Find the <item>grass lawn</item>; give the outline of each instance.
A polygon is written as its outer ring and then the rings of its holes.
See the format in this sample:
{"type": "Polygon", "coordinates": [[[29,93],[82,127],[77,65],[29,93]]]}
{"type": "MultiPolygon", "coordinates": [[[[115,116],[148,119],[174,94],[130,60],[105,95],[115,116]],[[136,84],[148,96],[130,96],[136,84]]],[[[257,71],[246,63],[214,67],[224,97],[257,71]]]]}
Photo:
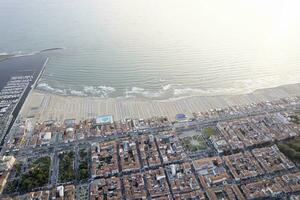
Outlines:
{"type": "Polygon", "coordinates": [[[202,131],[202,132],[206,138],[210,138],[209,137],[216,134],[216,130],[214,128],[210,127],[205,127],[202,131]]]}

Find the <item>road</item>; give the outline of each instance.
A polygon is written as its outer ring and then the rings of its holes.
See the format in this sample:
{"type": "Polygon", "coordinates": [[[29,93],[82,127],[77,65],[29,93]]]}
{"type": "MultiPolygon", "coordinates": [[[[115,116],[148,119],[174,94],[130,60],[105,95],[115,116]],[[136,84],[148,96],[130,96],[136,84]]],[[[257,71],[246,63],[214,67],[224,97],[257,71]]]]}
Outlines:
{"type": "MultiPolygon", "coordinates": [[[[174,130],[174,125],[170,124],[169,126],[156,128],[150,128],[136,131],[132,131],[122,134],[103,136],[89,137],[80,139],[76,136],[74,140],[70,142],[66,143],[59,140],[60,133],[56,133],[54,142],[46,146],[39,146],[35,147],[31,146],[26,146],[15,152],[14,149],[7,149],[3,148],[2,153],[8,152],[10,155],[14,155],[19,158],[30,156],[39,156],[43,154],[51,155],[52,160],[51,164],[50,179],[48,189],[55,187],[58,183],[59,165],[59,152],[64,151],[70,150],[75,151],[75,171],[78,176],[79,160],[80,160],[79,153],[81,146],[90,146],[91,143],[98,142],[102,142],[108,140],[115,140],[120,139],[127,136],[137,136],[141,134],[154,134],[152,135],[160,134],[161,131],[166,130],[174,130]]],[[[187,128],[187,129],[192,127],[200,130],[205,127],[210,126],[215,126],[219,122],[223,122],[247,117],[260,115],[268,113],[274,113],[284,111],[299,109],[299,106],[288,106],[285,108],[271,109],[265,110],[261,110],[247,113],[243,113],[236,115],[224,116],[216,118],[203,120],[197,120],[185,123],[181,123],[182,127],[178,128],[187,128]]],[[[230,180],[229,183],[235,183],[244,184],[258,180],[263,178],[272,179],[277,176],[281,175],[281,173],[266,173],[264,175],[237,182],[233,180],[230,180]]],[[[119,174],[122,175],[123,174],[122,169],[120,163],[120,156],[118,152],[118,166],[121,173],[119,174]]],[[[161,162],[163,164],[162,157],[160,151],[158,151],[161,162]]],[[[138,151],[140,162],[142,164],[139,149],[138,147],[138,151]]],[[[122,184],[122,190],[123,194],[125,193],[123,183],[122,184]]],[[[72,181],[72,183],[78,183],[78,181],[72,181]]],[[[170,190],[172,197],[173,195],[172,189],[170,190]]],[[[170,183],[168,179],[167,180],[170,188],[170,183]]],[[[157,142],[155,142],[158,150],[157,142]]],[[[144,178],[144,180],[147,185],[147,182],[144,178]]],[[[121,176],[121,183],[123,180],[121,176]]],[[[212,144],[206,144],[210,146],[212,144]]],[[[143,168],[143,165],[140,167],[143,168]]],[[[148,198],[149,200],[149,193],[148,198]]]]}
{"type": "MultiPolygon", "coordinates": [[[[61,141],[55,140],[55,142],[46,146],[35,146],[37,147],[30,146],[26,146],[20,149],[19,151],[15,152],[14,149],[10,149],[2,148],[2,155],[6,153],[11,155],[15,155],[17,157],[21,157],[35,154],[36,155],[42,154],[46,152],[51,153],[57,151],[62,151],[78,145],[87,145],[96,142],[101,142],[111,140],[116,140],[128,136],[137,136],[140,134],[151,134],[155,135],[160,133],[160,131],[165,130],[171,130],[175,127],[172,125],[166,127],[152,128],[141,130],[132,131],[121,134],[115,135],[99,136],[89,137],[78,140],[77,138],[73,141],[66,143],[61,141]]],[[[300,108],[298,105],[293,106],[287,106],[284,108],[255,111],[250,113],[242,113],[237,115],[227,116],[220,117],[216,118],[201,120],[197,120],[185,123],[182,123],[182,128],[188,128],[195,127],[199,130],[205,127],[209,126],[213,126],[220,122],[230,121],[231,120],[243,118],[260,115],[268,113],[274,113],[284,111],[295,110],[295,109],[299,110],[300,108]]]]}

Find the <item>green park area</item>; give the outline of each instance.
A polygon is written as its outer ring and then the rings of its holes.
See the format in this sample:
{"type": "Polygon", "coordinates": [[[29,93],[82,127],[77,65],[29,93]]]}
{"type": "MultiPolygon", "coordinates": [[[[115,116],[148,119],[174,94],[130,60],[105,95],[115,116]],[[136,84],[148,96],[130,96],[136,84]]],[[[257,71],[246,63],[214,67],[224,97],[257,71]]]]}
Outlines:
{"type": "Polygon", "coordinates": [[[300,163],[300,137],[298,137],[294,139],[282,144],[279,144],[278,146],[281,152],[283,153],[290,159],[296,163],[300,163]]]}
{"type": "Polygon", "coordinates": [[[183,145],[186,150],[190,152],[196,152],[202,150],[204,150],[206,147],[206,145],[201,136],[197,135],[195,135],[193,136],[185,137],[181,139],[183,145]]]}
{"type": "Polygon", "coordinates": [[[88,152],[86,150],[82,149],[81,149],[79,153],[80,158],[79,167],[78,179],[80,180],[84,180],[88,178],[89,178],[88,161],[88,152]]]}
{"type": "Polygon", "coordinates": [[[13,173],[15,178],[8,182],[5,189],[5,193],[12,193],[16,191],[27,192],[31,191],[33,189],[44,186],[48,183],[49,177],[49,172],[51,161],[50,157],[46,156],[45,157],[41,157],[35,160],[29,164],[25,171],[21,173],[22,168],[26,168],[23,164],[19,163],[15,164],[14,168],[12,173],[13,173]]]}
{"type": "Polygon", "coordinates": [[[298,115],[290,115],[292,116],[288,116],[290,117],[290,121],[296,124],[300,124],[300,119],[298,115]]]}
{"type": "Polygon", "coordinates": [[[211,136],[216,134],[216,132],[215,128],[211,127],[205,127],[204,129],[203,127],[202,133],[204,137],[209,138],[211,136]]]}
{"type": "Polygon", "coordinates": [[[68,152],[65,152],[60,154],[59,157],[59,182],[64,183],[62,182],[67,182],[71,181],[75,179],[74,164],[74,152],[72,151],[68,152]]]}

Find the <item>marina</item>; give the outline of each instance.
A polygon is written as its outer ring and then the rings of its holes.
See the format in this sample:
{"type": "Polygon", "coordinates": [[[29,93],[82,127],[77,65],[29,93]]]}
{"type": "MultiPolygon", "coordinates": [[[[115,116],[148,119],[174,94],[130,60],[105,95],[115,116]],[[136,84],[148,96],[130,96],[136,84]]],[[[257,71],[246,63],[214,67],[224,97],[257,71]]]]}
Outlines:
{"type": "Polygon", "coordinates": [[[7,59],[7,60],[0,62],[0,68],[3,73],[1,73],[0,92],[0,129],[1,127],[0,138],[2,145],[3,143],[3,139],[9,131],[15,120],[28,94],[35,84],[37,79],[39,78],[47,61],[47,58],[43,55],[34,55],[30,56],[24,56],[7,59]]]}

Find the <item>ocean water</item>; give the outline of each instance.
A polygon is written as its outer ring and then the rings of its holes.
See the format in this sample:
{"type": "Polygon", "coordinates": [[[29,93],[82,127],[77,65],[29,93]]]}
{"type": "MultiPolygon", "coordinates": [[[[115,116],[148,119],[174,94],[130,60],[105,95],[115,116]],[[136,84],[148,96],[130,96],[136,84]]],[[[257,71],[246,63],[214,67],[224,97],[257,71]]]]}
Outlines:
{"type": "Polygon", "coordinates": [[[64,48],[59,50],[48,52],[50,58],[45,72],[39,84],[39,89],[55,93],[68,95],[91,96],[122,98],[171,99],[192,96],[214,95],[247,93],[257,89],[299,82],[300,76],[300,2],[296,0],[253,0],[249,1],[239,0],[220,1],[216,0],[95,0],[32,0],[28,1],[16,0],[0,0],[0,54],[25,54],[39,51],[50,48],[64,48]]]}

